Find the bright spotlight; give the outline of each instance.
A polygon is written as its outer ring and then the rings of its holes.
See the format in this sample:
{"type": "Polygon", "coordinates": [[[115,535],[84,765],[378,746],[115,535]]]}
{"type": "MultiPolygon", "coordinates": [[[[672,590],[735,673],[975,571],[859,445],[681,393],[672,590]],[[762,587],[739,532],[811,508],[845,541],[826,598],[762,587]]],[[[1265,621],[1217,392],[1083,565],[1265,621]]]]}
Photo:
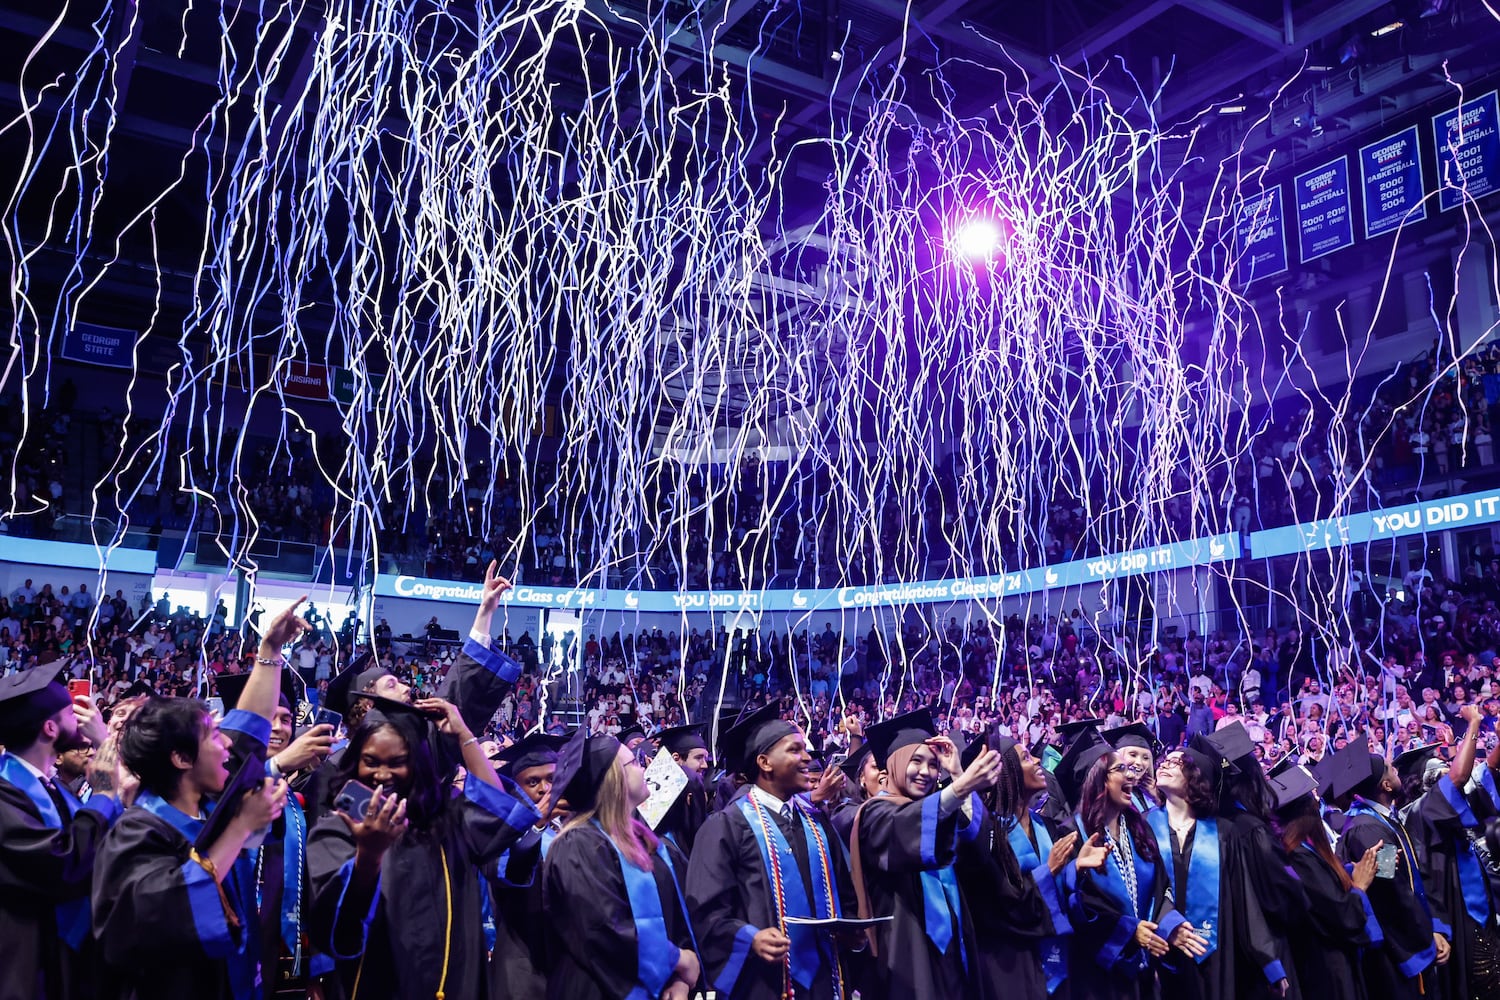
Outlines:
{"type": "Polygon", "coordinates": [[[955,234],[955,247],[959,255],[970,258],[987,259],[995,255],[1000,246],[1001,233],[999,227],[992,220],[977,218],[961,224],[955,234]]]}

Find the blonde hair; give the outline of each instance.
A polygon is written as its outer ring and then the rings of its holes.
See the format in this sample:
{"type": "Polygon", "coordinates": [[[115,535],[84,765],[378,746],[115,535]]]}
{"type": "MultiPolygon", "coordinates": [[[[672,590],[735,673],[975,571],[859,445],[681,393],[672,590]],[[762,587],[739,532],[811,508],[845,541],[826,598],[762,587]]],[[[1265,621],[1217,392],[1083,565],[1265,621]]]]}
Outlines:
{"type": "Polygon", "coordinates": [[[605,834],[619,849],[624,858],[641,870],[650,871],[652,867],[651,857],[659,847],[659,840],[650,828],[636,818],[626,793],[624,768],[617,758],[605,773],[598,790],[593,808],[573,815],[560,832],[559,837],[565,835],[596,820],[605,834]]]}

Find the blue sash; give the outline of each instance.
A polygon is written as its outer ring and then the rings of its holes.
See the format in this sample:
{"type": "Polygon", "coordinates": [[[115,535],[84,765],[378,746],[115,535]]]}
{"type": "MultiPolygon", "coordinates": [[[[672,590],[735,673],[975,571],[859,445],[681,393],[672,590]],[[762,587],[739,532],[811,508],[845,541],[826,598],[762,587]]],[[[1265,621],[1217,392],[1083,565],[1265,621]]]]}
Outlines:
{"type": "MultiPolygon", "coordinates": [[[[1107,894],[1121,904],[1124,913],[1138,919],[1151,919],[1155,871],[1153,864],[1142,857],[1138,847],[1131,852],[1136,876],[1137,890],[1136,899],[1131,897],[1114,851],[1108,851],[1104,866],[1094,873],[1094,879],[1107,894]]],[[[1079,814],[1074,814],[1074,821],[1081,840],[1086,843],[1089,836],[1079,814]]]]}
{"type": "MultiPolygon", "coordinates": [[[[616,852],[636,930],[638,958],[637,985],[624,1000],[657,1000],[673,973],[680,951],[668,938],[660,897],[653,873],[638,868],[627,859],[595,819],[592,824],[616,852]]],[[[676,885],[676,874],[666,847],[658,845],[657,855],[664,862],[676,885]]]]}
{"type": "MultiPolygon", "coordinates": [[[[1465,913],[1480,926],[1486,925],[1490,915],[1488,882],[1469,836],[1470,830],[1477,830],[1481,836],[1483,829],[1462,791],[1454,785],[1445,774],[1437,783],[1433,791],[1441,796],[1455,812],[1463,829],[1455,838],[1455,861],[1465,913]]],[[[1488,773],[1489,769],[1485,767],[1483,772],[1488,773]]]]}
{"type": "MultiPolygon", "coordinates": [[[[0,753],[0,779],[7,781],[22,791],[40,813],[43,824],[48,829],[61,830],[64,824],[51,797],[41,782],[24,764],[9,753],[0,753]]],[[[90,896],[85,892],[84,896],[55,905],[55,918],[59,935],[70,948],[76,951],[87,937],[91,928],[90,896]]],[[[69,810],[69,820],[82,806],[68,789],[59,783],[55,785],[69,810]]]]}
{"type": "MultiPolygon", "coordinates": [[[[1011,822],[1007,835],[1007,840],[1016,856],[1024,873],[1033,871],[1042,866],[1050,855],[1053,843],[1049,830],[1040,817],[1032,813],[1032,829],[1036,838],[1035,848],[1019,822],[1011,822]]],[[[1060,934],[1044,938],[1038,946],[1044,972],[1047,977],[1047,989],[1050,994],[1066,979],[1068,960],[1067,939],[1060,934]]]]}
{"type": "Polygon", "coordinates": [[[925,929],[930,940],[942,954],[946,955],[954,937],[958,938],[961,960],[967,971],[967,955],[961,924],[956,924],[955,918],[961,919],[962,910],[959,888],[952,865],[946,865],[934,871],[926,869],[920,873],[924,902],[925,929]]]}
{"type": "MultiPolygon", "coordinates": [[[[809,989],[820,964],[819,939],[816,928],[786,924],[785,917],[836,917],[841,914],[836,886],[826,868],[821,879],[813,872],[813,900],[809,904],[807,891],[794,855],[778,824],[752,794],[743,796],[737,803],[756,841],[766,871],[778,923],[784,928],[791,943],[789,956],[792,979],[805,988],[809,989]],[[781,897],[776,892],[778,869],[780,876],[781,897]]],[[[817,835],[812,823],[798,807],[794,806],[807,845],[810,870],[826,855],[828,848],[817,835]]]]}
{"type": "Polygon", "coordinates": [[[1173,881],[1175,905],[1192,930],[1208,942],[1205,953],[1194,958],[1199,965],[1216,950],[1219,927],[1220,866],[1221,860],[1216,818],[1197,818],[1193,846],[1189,861],[1187,886],[1180,886],[1175,883],[1176,865],[1168,862],[1173,856],[1168,819],[1165,808],[1156,808],[1145,815],[1155,835],[1161,856],[1173,881]]]}

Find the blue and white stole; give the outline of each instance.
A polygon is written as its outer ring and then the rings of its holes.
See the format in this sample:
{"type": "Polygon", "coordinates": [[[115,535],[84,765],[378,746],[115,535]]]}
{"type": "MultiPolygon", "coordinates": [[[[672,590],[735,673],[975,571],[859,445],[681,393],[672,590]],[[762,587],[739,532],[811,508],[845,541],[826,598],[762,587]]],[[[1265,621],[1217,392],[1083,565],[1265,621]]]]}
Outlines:
{"type": "Polygon", "coordinates": [[[1167,812],[1165,807],[1150,810],[1145,817],[1155,836],[1160,856],[1165,865],[1174,891],[1174,904],[1193,931],[1208,942],[1204,954],[1195,956],[1195,962],[1201,964],[1216,950],[1219,933],[1219,911],[1221,858],[1217,818],[1197,818],[1186,885],[1176,884],[1176,865],[1169,860],[1174,858],[1167,812]]]}
{"type": "MultiPolygon", "coordinates": [[[[65,820],[70,820],[83,805],[63,784],[53,783],[70,812],[67,817],[61,816],[52,798],[36,775],[19,760],[9,753],[0,753],[0,778],[17,787],[37,809],[46,828],[61,831],[65,820]]],[[[87,937],[91,928],[90,895],[86,892],[79,898],[58,904],[55,908],[55,917],[59,935],[69,947],[76,951],[87,937]]]]}
{"type": "MultiPolygon", "coordinates": [[[[623,1000],[657,1000],[671,977],[681,952],[667,936],[665,917],[653,872],[640,869],[627,859],[596,819],[592,824],[615,851],[619,862],[636,932],[638,961],[637,970],[637,985],[623,1000]]],[[[691,925],[675,869],[665,845],[660,842],[655,855],[661,859],[672,879],[682,911],[682,917],[691,935],[691,925]]],[[[692,949],[697,952],[695,940],[692,949]]]]}
{"type": "MultiPolygon", "coordinates": [[[[794,802],[792,807],[806,842],[813,885],[811,902],[790,845],[774,818],[752,793],[740,798],[736,803],[755,838],[766,872],[778,926],[786,933],[791,943],[788,957],[791,979],[809,989],[819,966],[820,936],[816,928],[786,924],[786,917],[836,918],[842,915],[829,847],[817,825],[794,802]]],[[[843,996],[839,963],[830,948],[828,955],[835,986],[835,996],[843,996]]]]}
{"type": "MultiPolygon", "coordinates": [[[[1011,820],[1007,832],[1007,840],[1019,863],[1023,874],[1035,871],[1047,862],[1053,847],[1053,840],[1045,823],[1035,811],[1031,811],[1032,830],[1037,842],[1034,847],[1020,822],[1011,820]]],[[[1038,946],[1044,973],[1047,977],[1047,991],[1052,994],[1067,977],[1068,943],[1063,933],[1044,938],[1038,946]]]]}

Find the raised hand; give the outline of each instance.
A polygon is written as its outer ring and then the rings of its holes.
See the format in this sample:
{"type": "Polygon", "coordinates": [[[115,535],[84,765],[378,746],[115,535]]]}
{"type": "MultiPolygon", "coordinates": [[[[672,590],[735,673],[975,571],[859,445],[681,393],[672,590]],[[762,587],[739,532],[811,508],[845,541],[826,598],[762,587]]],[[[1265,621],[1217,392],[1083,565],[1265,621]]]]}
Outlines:
{"type": "Polygon", "coordinates": [[[272,619],[263,633],[261,643],[262,650],[277,652],[312,628],[310,624],[297,614],[297,610],[308,597],[304,595],[272,619]]]}
{"type": "Polygon", "coordinates": [[[320,724],[311,727],[300,735],[274,757],[279,767],[286,773],[294,772],[324,760],[331,752],[334,733],[333,727],[327,724],[320,724]]]}
{"type": "Polygon", "coordinates": [[[1058,874],[1066,865],[1079,838],[1078,832],[1072,832],[1054,842],[1047,861],[1049,871],[1054,875],[1058,874]]]}
{"type": "Polygon", "coordinates": [[[1107,861],[1110,849],[1102,833],[1094,833],[1080,849],[1075,863],[1078,870],[1102,869],[1107,861]]]}

